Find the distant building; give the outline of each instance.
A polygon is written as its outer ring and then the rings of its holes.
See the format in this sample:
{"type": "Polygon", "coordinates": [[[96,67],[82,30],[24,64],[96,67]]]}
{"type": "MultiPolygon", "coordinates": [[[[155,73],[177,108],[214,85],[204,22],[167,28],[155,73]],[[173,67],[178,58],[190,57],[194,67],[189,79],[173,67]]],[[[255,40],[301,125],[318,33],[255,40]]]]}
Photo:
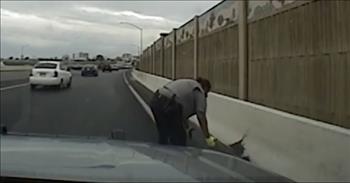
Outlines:
{"type": "Polygon", "coordinates": [[[74,53],[72,55],[72,59],[75,60],[87,61],[89,58],[89,53],[81,52],[77,53],[78,54],[74,53]]]}
{"type": "Polygon", "coordinates": [[[133,55],[129,53],[126,53],[122,54],[122,60],[126,62],[132,61],[133,57],[133,55]]]}
{"type": "Polygon", "coordinates": [[[69,59],[69,55],[63,55],[62,58],[63,61],[68,61],[69,59]]]}

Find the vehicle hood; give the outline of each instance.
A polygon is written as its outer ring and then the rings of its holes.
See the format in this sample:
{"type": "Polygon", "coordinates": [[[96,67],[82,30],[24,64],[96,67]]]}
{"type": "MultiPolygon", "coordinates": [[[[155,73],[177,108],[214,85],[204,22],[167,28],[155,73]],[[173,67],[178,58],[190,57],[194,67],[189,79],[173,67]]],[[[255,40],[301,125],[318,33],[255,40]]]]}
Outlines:
{"type": "Polygon", "coordinates": [[[128,142],[115,140],[101,139],[50,138],[42,137],[14,136],[7,135],[1,137],[1,176],[10,177],[78,181],[88,182],[147,181],[230,181],[245,181],[249,182],[254,181],[286,181],[287,179],[263,170],[235,157],[225,154],[209,150],[188,147],[162,146],[155,144],[128,142]]]}

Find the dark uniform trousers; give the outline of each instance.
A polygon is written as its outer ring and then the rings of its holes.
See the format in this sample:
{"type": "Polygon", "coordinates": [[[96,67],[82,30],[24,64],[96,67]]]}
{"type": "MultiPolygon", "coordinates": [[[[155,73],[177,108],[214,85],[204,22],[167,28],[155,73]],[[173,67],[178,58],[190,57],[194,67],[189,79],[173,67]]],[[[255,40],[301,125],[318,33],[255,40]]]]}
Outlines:
{"type": "Polygon", "coordinates": [[[168,97],[164,96],[157,91],[156,91],[151,101],[150,106],[155,119],[158,131],[158,139],[160,144],[166,144],[186,146],[186,132],[183,126],[182,107],[175,99],[176,96],[168,97]]]}

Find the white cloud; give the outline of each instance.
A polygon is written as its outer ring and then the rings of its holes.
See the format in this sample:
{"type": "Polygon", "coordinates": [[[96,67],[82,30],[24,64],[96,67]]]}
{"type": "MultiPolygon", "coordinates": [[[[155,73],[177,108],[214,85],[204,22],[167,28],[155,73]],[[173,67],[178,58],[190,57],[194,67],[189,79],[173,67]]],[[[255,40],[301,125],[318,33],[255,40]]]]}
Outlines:
{"type": "Polygon", "coordinates": [[[90,13],[97,13],[109,15],[118,16],[131,17],[144,20],[162,21],[164,21],[166,20],[162,17],[145,15],[133,12],[134,11],[112,11],[110,10],[93,7],[77,7],[78,10],[81,10],[90,13]]]}
{"type": "MultiPolygon", "coordinates": [[[[68,34],[73,32],[86,33],[96,34],[115,35],[126,34],[130,31],[126,28],[122,28],[117,31],[115,26],[84,21],[82,20],[71,19],[59,18],[51,19],[29,14],[23,14],[11,11],[5,9],[1,9],[1,27],[4,27],[4,32],[13,32],[8,30],[14,30],[17,32],[22,32],[25,34],[31,34],[32,37],[38,34],[43,35],[50,35],[54,38],[58,33],[63,34],[68,34]]],[[[16,35],[10,34],[6,36],[14,36],[16,35]]]]}
{"type": "Polygon", "coordinates": [[[87,50],[92,54],[99,53],[114,56],[129,51],[134,52],[138,49],[134,46],[130,46],[130,44],[139,44],[139,31],[130,26],[120,24],[120,22],[130,22],[143,28],[143,49],[149,45],[159,37],[159,33],[164,32],[168,32],[184,23],[188,19],[201,12],[213,3],[201,2],[181,2],[176,3],[168,2],[132,2],[112,1],[104,2],[73,1],[69,2],[49,1],[1,1],[1,55],[6,57],[15,55],[19,51],[15,51],[22,45],[27,44],[30,46],[25,50],[30,50],[31,54],[36,55],[46,55],[53,56],[87,50]]]}
{"type": "Polygon", "coordinates": [[[20,18],[21,17],[20,14],[13,12],[10,11],[5,9],[0,8],[1,16],[4,16],[16,18],[20,18]]]}
{"type": "MultiPolygon", "coordinates": [[[[27,38],[25,39],[21,39],[22,41],[26,40],[33,46],[40,46],[45,45],[48,41],[50,37],[54,40],[55,38],[59,39],[72,40],[74,39],[64,39],[68,35],[72,35],[72,33],[79,33],[86,36],[90,38],[97,34],[106,36],[104,38],[110,39],[111,36],[119,39],[122,41],[129,41],[133,39],[137,39],[138,35],[136,31],[130,31],[130,27],[118,24],[103,24],[94,22],[90,22],[83,20],[79,20],[66,18],[56,17],[55,19],[51,19],[34,15],[29,14],[25,14],[19,13],[4,9],[1,9],[1,26],[4,27],[3,34],[7,37],[13,37],[13,39],[10,38],[6,41],[14,41],[19,38],[18,35],[30,35],[34,39],[38,40],[43,39],[42,44],[35,44],[27,38]]],[[[145,32],[144,36],[145,40],[145,44],[147,44],[157,37],[160,32],[162,32],[162,29],[153,28],[145,32]]],[[[57,41],[51,41],[51,43],[57,43],[57,41]]],[[[40,41],[36,41],[34,42],[40,43],[40,41]]]]}
{"type": "Polygon", "coordinates": [[[152,16],[138,13],[131,11],[114,11],[106,9],[94,7],[76,7],[76,9],[86,14],[87,13],[95,16],[98,15],[104,15],[102,19],[107,23],[111,23],[115,24],[123,21],[130,22],[137,24],[147,29],[166,29],[170,30],[175,27],[180,26],[181,22],[176,21],[164,18],[165,17],[156,16],[152,16]],[[106,15],[110,16],[111,17],[106,17],[106,15]]]}
{"type": "Polygon", "coordinates": [[[49,47],[60,47],[68,45],[68,42],[63,41],[59,40],[49,39],[31,36],[26,35],[22,34],[22,35],[19,34],[14,37],[13,36],[9,37],[6,37],[2,38],[4,42],[9,42],[14,43],[20,45],[29,45],[32,47],[44,48],[49,47]]]}
{"type": "Polygon", "coordinates": [[[1,8],[1,26],[8,27],[12,27],[26,29],[34,29],[47,28],[47,26],[60,29],[72,29],[72,27],[66,24],[53,20],[43,18],[35,15],[29,14],[23,14],[4,9],[1,8]]]}
{"type": "MultiPolygon", "coordinates": [[[[33,48],[41,49],[47,47],[54,47],[59,48],[71,45],[75,45],[77,50],[82,49],[84,45],[88,46],[90,42],[90,47],[97,46],[95,49],[102,50],[109,50],[113,47],[117,49],[115,45],[119,45],[119,47],[125,47],[126,44],[135,43],[139,43],[139,33],[135,30],[130,31],[130,27],[110,24],[104,24],[82,20],[58,17],[49,19],[48,17],[41,17],[36,15],[20,13],[1,8],[1,46],[5,47],[9,44],[14,45],[22,45],[26,44],[33,48]]],[[[144,43],[147,44],[155,39],[154,36],[159,34],[160,30],[149,30],[144,36],[144,43]]]]}

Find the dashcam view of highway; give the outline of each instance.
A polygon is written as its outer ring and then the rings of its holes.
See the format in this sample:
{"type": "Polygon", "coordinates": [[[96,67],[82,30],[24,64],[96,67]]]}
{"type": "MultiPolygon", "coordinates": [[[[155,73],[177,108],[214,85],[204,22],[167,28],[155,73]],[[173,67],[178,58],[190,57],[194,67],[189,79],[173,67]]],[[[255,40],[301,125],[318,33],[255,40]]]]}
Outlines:
{"type": "Polygon", "coordinates": [[[348,157],[350,153],[350,1],[300,0],[226,0],[217,1],[1,1],[0,108],[0,182],[277,182],[349,182],[350,162],[348,157]]]}

